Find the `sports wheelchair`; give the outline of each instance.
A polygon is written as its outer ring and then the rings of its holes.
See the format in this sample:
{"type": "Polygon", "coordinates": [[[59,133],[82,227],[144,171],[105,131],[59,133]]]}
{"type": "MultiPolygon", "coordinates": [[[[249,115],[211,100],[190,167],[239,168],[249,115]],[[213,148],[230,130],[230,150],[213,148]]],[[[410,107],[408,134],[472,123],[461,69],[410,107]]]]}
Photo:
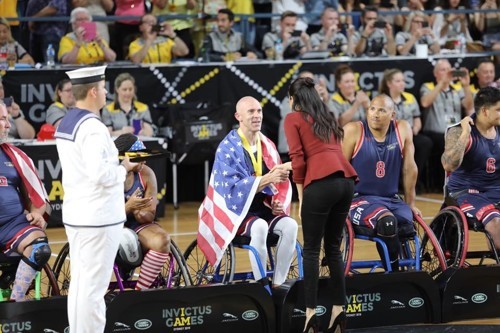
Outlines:
{"type": "MultiPolygon", "coordinates": [[[[250,251],[258,264],[261,275],[269,278],[273,276],[275,265],[276,245],[280,236],[273,234],[268,234],[267,243],[268,261],[265,266],[261,261],[255,248],[249,245],[251,238],[244,236],[236,236],[226,249],[220,262],[216,267],[212,267],[197,244],[197,239],[193,240],[184,253],[184,258],[191,276],[192,285],[200,285],[216,283],[227,283],[235,281],[244,281],[254,279],[253,271],[236,272],[236,255],[237,249],[245,249],[250,251]]],[[[288,278],[303,278],[302,252],[302,248],[297,240],[295,247],[295,254],[288,272],[288,278]]]]}
{"type": "MultiPolygon", "coordinates": [[[[34,280],[27,291],[26,299],[31,299],[38,300],[41,298],[60,295],[60,291],[55,277],[48,263],[46,263],[40,272],[37,272],[34,280]]],[[[22,258],[18,253],[10,256],[0,253],[0,290],[3,292],[0,295],[0,301],[5,301],[9,300],[11,291],[15,278],[17,268],[22,258]]]]}
{"type": "MultiPolygon", "coordinates": [[[[180,286],[187,286],[191,285],[191,279],[187,269],[181,252],[173,240],[170,240],[170,249],[169,258],[159,274],[153,283],[152,288],[168,288],[180,286]]],[[[120,260],[115,259],[113,270],[114,278],[110,283],[108,289],[110,293],[115,291],[120,292],[126,289],[135,289],[137,281],[134,273],[139,264],[133,267],[120,260]]],[[[66,243],[61,250],[53,266],[54,275],[60,290],[61,295],[67,295],[68,293],[71,276],[70,273],[70,253],[69,243],[66,243]]]]}
{"type": "MultiPolygon", "coordinates": [[[[403,270],[418,271],[422,270],[428,273],[432,276],[436,276],[446,268],[446,261],[443,252],[435,235],[426,223],[418,216],[414,214],[413,219],[413,223],[406,227],[400,228],[398,232],[400,241],[399,252],[399,267],[403,270]]],[[[389,262],[389,256],[386,244],[381,238],[377,237],[374,230],[353,225],[349,219],[346,219],[342,249],[345,266],[344,271],[345,275],[355,274],[365,272],[373,272],[379,269],[386,270],[382,260],[354,259],[355,239],[375,242],[382,247],[384,256],[385,262],[389,262]]],[[[320,259],[320,276],[328,276],[329,272],[324,252],[320,259]]],[[[388,267],[386,272],[391,272],[392,268],[388,267]]],[[[362,245],[357,240],[356,244],[362,245]]]]}
{"type": "MultiPolygon", "coordinates": [[[[483,265],[486,259],[493,260],[496,264],[500,263],[499,256],[491,236],[485,229],[482,223],[470,214],[465,213],[460,209],[456,200],[448,191],[445,186],[445,198],[441,209],[429,225],[436,236],[445,255],[447,266],[459,268],[464,266],[468,266],[474,264],[468,259],[478,259],[477,265],[483,265]],[[477,250],[473,251],[469,250],[470,236],[469,230],[483,234],[489,247],[487,250],[477,250]]],[[[499,203],[497,203],[495,208],[499,208],[499,203]]]]}

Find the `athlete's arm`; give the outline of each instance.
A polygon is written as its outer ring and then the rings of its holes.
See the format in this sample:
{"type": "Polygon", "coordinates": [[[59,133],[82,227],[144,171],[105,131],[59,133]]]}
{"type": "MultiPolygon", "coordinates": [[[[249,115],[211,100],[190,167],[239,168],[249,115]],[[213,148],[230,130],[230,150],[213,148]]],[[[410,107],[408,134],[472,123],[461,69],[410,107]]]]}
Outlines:
{"type": "Polygon", "coordinates": [[[404,146],[402,147],[403,159],[403,166],[402,172],[404,193],[405,201],[412,209],[415,213],[419,214],[419,212],[415,206],[415,195],[416,197],[415,188],[418,174],[418,170],[414,158],[414,152],[413,135],[411,127],[407,121],[403,120],[398,120],[398,126],[399,130],[404,146]]]}
{"type": "Polygon", "coordinates": [[[342,150],[343,154],[347,161],[351,161],[354,151],[359,139],[361,131],[361,122],[349,122],[343,126],[344,131],[344,135],[342,143],[342,150]]]}
{"type": "Polygon", "coordinates": [[[157,186],[157,182],[156,177],[153,170],[144,164],[140,172],[142,177],[146,184],[146,190],[145,188],[144,198],[150,199],[150,202],[148,206],[134,212],[134,216],[139,223],[149,223],[153,222],[156,214],[157,200],[157,193],[158,195],[157,186]]]}
{"type": "Polygon", "coordinates": [[[446,172],[451,172],[455,170],[461,165],[466,148],[468,143],[471,129],[472,120],[468,115],[461,120],[461,126],[456,126],[449,129],[446,135],[445,140],[445,148],[444,152],[441,157],[441,161],[444,168],[446,172]]]}

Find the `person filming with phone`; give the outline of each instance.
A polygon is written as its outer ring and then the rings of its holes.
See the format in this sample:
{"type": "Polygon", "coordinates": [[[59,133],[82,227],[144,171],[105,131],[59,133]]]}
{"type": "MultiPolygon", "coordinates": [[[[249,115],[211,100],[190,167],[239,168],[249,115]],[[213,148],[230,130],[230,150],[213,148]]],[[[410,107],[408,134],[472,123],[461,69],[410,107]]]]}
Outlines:
{"type": "Polygon", "coordinates": [[[92,17],[87,9],[82,7],[78,7],[72,10],[70,17],[70,21],[73,31],[62,37],[59,46],[58,58],[61,63],[66,64],[90,64],[106,62],[113,62],[116,58],[116,53],[110,48],[108,44],[96,31],[96,24],[92,21],[92,17]]]}
{"type": "Polygon", "coordinates": [[[9,116],[8,118],[10,125],[8,136],[12,139],[33,139],[35,136],[35,130],[31,124],[26,120],[23,112],[20,107],[15,101],[12,96],[6,96],[5,94],[4,87],[0,76],[0,99],[5,105],[9,116]]]}
{"type": "Polygon", "coordinates": [[[440,50],[440,46],[438,41],[432,30],[429,26],[429,21],[427,15],[421,11],[413,11],[408,17],[404,26],[404,30],[397,33],[395,38],[396,48],[399,55],[416,55],[416,45],[419,44],[427,45],[430,54],[439,54],[440,50]]]}
{"type": "Polygon", "coordinates": [[[354,53],[358,56],[376,56],[387,55],[391,56],[396,55],[396,46],[394,38],[392,26],[384,20],[379,19],[378,10],[374,7],[365,7],[362,12],[362,25],[359,30],[355,33],[353,37],[354,53]]]}
{"type": "Polygon", "coordinates": [[[175,57],[183,57],[189,54],[189,49],[182,39],[179,38],[171,25],[166,22],[159,24],[155,15],[147,14],[142,17],[139,28],[141,36],[130,43],[129,50],[129,57],[135,64],[144,63],[171,63],[175,57]]]}

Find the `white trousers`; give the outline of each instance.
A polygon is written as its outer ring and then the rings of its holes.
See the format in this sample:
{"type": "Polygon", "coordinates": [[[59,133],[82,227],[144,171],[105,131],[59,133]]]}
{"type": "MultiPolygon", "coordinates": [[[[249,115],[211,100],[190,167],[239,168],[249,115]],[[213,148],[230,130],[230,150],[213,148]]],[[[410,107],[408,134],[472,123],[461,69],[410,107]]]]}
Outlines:
{"type": "Polygon", "coordinates": [[[83,228],[73,227],[65,227],[70,246],[70,265],[71,277],[68,298],[68,317],[70,328],[70,333],[103,333],[106,321],[106,310],[104,297],[110,282],[114,260],[117,254],[123,223],[113,226],[92,228],[88,227],[83,228]]]}

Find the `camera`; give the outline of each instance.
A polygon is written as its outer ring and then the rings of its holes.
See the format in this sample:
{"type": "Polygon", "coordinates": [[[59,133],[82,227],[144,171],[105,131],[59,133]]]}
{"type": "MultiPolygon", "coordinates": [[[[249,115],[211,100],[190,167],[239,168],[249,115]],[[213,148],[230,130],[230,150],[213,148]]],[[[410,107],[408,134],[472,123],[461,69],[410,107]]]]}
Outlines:
{"type": "Polygon", "coordinates": [[[165,27],[164,26],[160,24],[155,24],[157,25],[153,25],[152,28],[152,32],[160,32],[164,31],[165,27]]]}
{"type": "Polygon", "coordinates": [[[12,106],[13,98],[11,97],[4,97],[3,99],[3,103],[4,103],[6,107],[8,107],[12,106]]]}
{"type": "Polygon", "coordinates": [[[349,24],[345,23],[343,23],[340,25],[340,29],[346,31],[349,29],[349,24]]]}
{"type": "Polygon", "coordinates": [[[381,20],[378,20],[380,21],[376,21],[374,24],[375,29],[376,28],[380,28],[383,29],[385,28],[387,23],[385,21],[381,20]]]}
{"type": "Polygon", "coordinates": [[[428,28],[429,26],[429,22],[425,21],[423,21],[422,24],[422,28],[428,28]]]}
{"type": "Polygon", "coordinates": [[[292,37],[300,37],[302,35],[302,31],[298,30],[293,30],[291,34],[292,37]]]}
{"type": "Polygon", "coordinates": [[[452,70],[452,77],[464,77],[466,76],[466,72],[462,70],[458,69],[454,69],[456,70],[452,70]]]}

